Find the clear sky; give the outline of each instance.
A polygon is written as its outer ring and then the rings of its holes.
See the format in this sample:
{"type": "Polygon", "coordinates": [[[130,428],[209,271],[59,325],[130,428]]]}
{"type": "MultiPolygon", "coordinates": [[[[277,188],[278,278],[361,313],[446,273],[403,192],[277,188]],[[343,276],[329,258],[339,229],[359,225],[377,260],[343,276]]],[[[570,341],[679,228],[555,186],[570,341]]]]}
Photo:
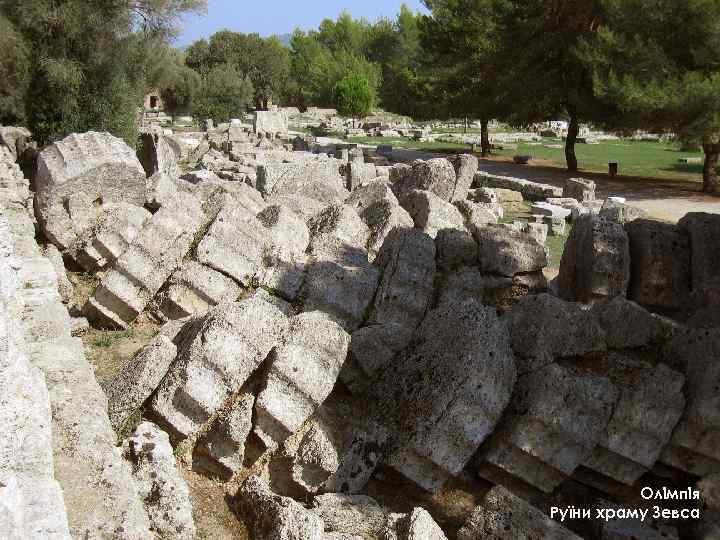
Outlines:
{"type": "Polygon", "coordinates": [[[206,17],[189,17],[185,19],[183,30],[175,45],[186,46],[199,39],[208,37],[218,30],[229,29],[246,33],[255,32],[263,36],[291,33],[296,27],[305,30],[316,28],[324,18],[335,18],[342,10],[347,10],[356,18],[364,17],[372,21],[382,16],[395,17],[402,3],[414,10],[425,10],[419,0],[329,0],[208,0],[208,12],[206,17]]]}

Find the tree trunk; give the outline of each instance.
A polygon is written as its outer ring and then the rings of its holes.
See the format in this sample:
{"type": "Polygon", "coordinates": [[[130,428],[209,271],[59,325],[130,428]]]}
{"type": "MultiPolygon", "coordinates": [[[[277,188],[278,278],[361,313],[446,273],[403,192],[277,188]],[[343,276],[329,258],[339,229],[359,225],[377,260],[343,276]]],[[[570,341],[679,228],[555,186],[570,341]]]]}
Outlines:
{"type": "Polygon", "coordinates": [[[565,147],[565,153],[567,165],[567,172],[578,172],[578,163],[575,151],[575,146],[579,131],[579,123],[577,117],[573,115],[570,120],[565,147]]]}
{"type": "Polygon", "coordinates": [[[491,154],[491,147],[489,137],[489,121],[483,118],[481,121],[481,156],[485,157],[491,154]]]}
{"type": "Polygon", "coordinates": [[[703,149],[705,154],[705,158],[703,172],[703,192],[716,194],[720,194],[720,180],[718,177],[717,169],[720,156],[720,144],[704,144],[703,149]]]}

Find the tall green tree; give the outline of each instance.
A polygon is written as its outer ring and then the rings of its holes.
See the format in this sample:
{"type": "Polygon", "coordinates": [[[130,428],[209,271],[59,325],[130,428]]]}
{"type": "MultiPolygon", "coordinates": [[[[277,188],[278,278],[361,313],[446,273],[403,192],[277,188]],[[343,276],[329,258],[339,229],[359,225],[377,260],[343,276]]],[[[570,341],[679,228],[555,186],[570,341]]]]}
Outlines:
{"type": "Polygon", "coordinates": [[[201,118],[212,119],[217,122],[227,121],[240,116],[253,101],[254,90],[251,81],[240,73],[234,65],[219,65],[214,67],[202,77],[202,81],[198,95],[194,98],[194,107],[195,115],[201,118]]]}
{"type": "Polygon", "coordinates": [[[353,118],[353,120],[369,115],[372,111],[375,100],[375,91],[371,86],[366,76],[360,73],[352,73],[337,82],[334,88],[334,103],[339,113],[343,116],[353,118]]]}
{"type": "Polygon", "coordinates": [[[586,63],[592,70],[595,94],[618,108],[616,123],[631,128],[673,131],[682,138],[701,142],[705,155],[703,190],[710,193],[720,193],[717,169],[720,152],[720,54],[720,3],[713,0],[694,0],[685,2],[638,0],[602,0],[604,16],[594,41],[587,41],[582,49],[586,63]]]}
{"type": "Polygon", "coordinates": [[[524,125],[556,118],[563,118],[570,122],[565,147],[567,169],[572,172],[579,170],[575,147],[581,122],[602,124],[615,117],[613,103],[599,98],[595,92],[592,72],[581,50],[588,45],[594,47],[598,30],[606,12],[602,0],[497,0],[493,6],[493,13],[499,27],[498,35],[501,39],[497,53],[503,67],[499,77],[497,96],[500,102],[508,105],[508,120],[517,125],[524,125]]]}
{"type": "Polygon", "coordinates": [[[340,47],[334,51],[326,45],[327,38],[320,39],[318,32],[308,32],[296,31],[293,35],[291,41],[291,56],[292,76],[297,84],[297,104],[302,107],[310,105],[333,107],[335,85],[346,76],[353,74],[359,74],[366,78],[372,90],[376,92],[382,81],[381,67],[377,64],[370,61],[362,54],[347,47],[340,47]]]}
{"type": "Polygon", "coordinates": [[[420,15],[415,13],[403,4],[396,19],[380,19],[371,27],[367,53],[368,60],[380,64],[382,71],[382,83],[379,89],[379,97],[385,109],[417,118],[437,117],[436,100],[430,97],[433,79],[432,74],[437,66],[430,61],[421,45],[420,15]]]}
{"type": "Polygon", "coordinates": [[[277,100],[285,97],[290,75],[290,53],[276,37],[263,38],[256,34],[246,34],[225,30],[212,34],[209,41],[201,40],[192,44],[187,51],[187,65],[199,73],[204,75],[218,65],[232,65],[245,77],[251,81],[255,90],[254,100],[256,108],[265,109],[271,100],[277,100]]]}
{"type": "Polygon", "coordinates": [[[426,0],[426,4],[431,13],[420,20],[421,42],[426,56],[436,67],[431,71],[435,81],[434,87],[437,101],[445,104],[443,115],[454,117],[471,117],[479,119],[481,124],[481,147],[483,155],[490,153],[489,126],[490,119],[504,117],[505,111],[498,97],[500,93],[498,75],[504,69],[500,62],[499,50],[502,37],[502,22],[496,0],[426,0]]]}
{"type": "Polygon", "coordinates": [[[189,67],[183,65],[178,67],[160,86],[160,91],[165,110],[173,117],[179,113],[192,113],[194,110],[195,101],[202,84],[202,79],[200,75],[189,67]]]}

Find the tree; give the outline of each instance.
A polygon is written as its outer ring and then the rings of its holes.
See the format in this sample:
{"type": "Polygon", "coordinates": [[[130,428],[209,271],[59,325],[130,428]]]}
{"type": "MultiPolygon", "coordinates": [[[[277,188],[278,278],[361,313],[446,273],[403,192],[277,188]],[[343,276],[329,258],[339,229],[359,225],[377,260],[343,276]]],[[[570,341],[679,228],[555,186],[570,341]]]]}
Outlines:
{"type": "Polygon", "coordinates": [[[12,125],[24,122],[25,116],[25,107],[24,100],[28,87],[29,80],[30,54],[26,43],[9,20],[0,15],[0,49],[4,53],[0,54],[0,78],[3,82],[0,88],[0,124],[12,125]]]}
{"type": "Polygon", "coordinates": [[[334,90],[335,105],[338,111],[342,116],[351,117],[354,119],[369,115],[372,111],[375,99],[375,93],[370,84],[366,76],[360,73],[353,73],[345,77],[336,83],[334,90]]]}
{"type": "Polygon", "coordinates": [[[578,171],[578,165],[575,148],[581,122],[604,123],[616,116],[613,103],[599,98],[596,94],[591,70],[581,51],[586,47],[593,48],[604,16],[603,0],[499,0],[493,3],[493,18],[498,25],[499,47],[496,53],[503,69],[498,78],[497,95],[498,101],[509,105],[507,119],[515,125],[526,125],[555,118],[566,118],[569,123],[565,152],[568,172],[578,171]]]}
{"type": "Polygon", "coordinates": [[[582,51],[585,61],[592,71],[596,94],[618,107],[617,123],[633,128],[658,130],[672,130],[682,138],[701,141],[705,156],[703,179],[703,191],[720,194],[720,181],[717,174],[718,158],[720,154],[720,58],[717,53],[720,48],[720,4],[713,0],[695,0],[688,2],[633,0],[603,0],[604,18],[594,42],[586,43],[582,51]],[[646,15],[639,18],[638,12],[646,15]]]}
{"type": "Polygon", "coordinates": [[[170,24],[185,10],[203,5],[205,0],[1,0],[0,13],[12,23],[27,45],[30,54],[29,83],[24,102],[28,124],[39,143],[44,144],[76,131],[106,130],[124,138],[131,145],[136,144],[138,111],[152,65],[152,51],[167,38],[171,29],[170,24]]]}
{"type": "Polygon", "coordinates": [[[244,34],[225,30],[213,34],[209,41],[201,40],[192,44],[187,53],[187,65],[203,75],[218,65],[231,65],[252,82],[255,92],[254,99],[256,108],[265,109],[270,101],[285,95],[290,73],[290,53],[276,37],[262,38],[257,34],[244,34]]]}
{"type": "Polygon", "coordinates": [[[180,66],[164,84],[160,86],[161,95],[165,109],[172,117],[181,112],[189,113],[193,112],[194,101],[202,82],[201,76],[192,69],[185,66],[180,66]]]}
{"type": "Polygon", "coordinates": [[[218,65],[210,70],[202,79],[200,90],[195,102],[194,110],[197,117],[212,119],[217,122],[221,122],[240,116],[252,102],[254,91],[251,81],[240,73],[234,65],[218,65]]]}
{"type": "Polygon", "coordinates": [[[167,37],[175,35],[182,15],[189,13],[203,14],[207,12],[207,0],[124,0],[128,9],[130,10],[134,17],[135,24],[145,32],[157,34],[162,34],[167,37]]]}
{"type": "MultiPolygon", "coordinates": [[[[291,40],[291,72],[298,88],[298,105],[303,107],[310,104],[318,106],[333,106],[335,85],[342,79],[350,74],[357,73],[362,75],[366,78],[371,88],[375,94],[382,81],[381,69],[379,65],[370,61],[363,55],[344,47],[332,50],[322,42],[317,32],[308,32],[296,31],[291,40]]],[[[333,42],[327,38],[322,38],[326,41],[333,42]]]]}
{"type": "Polygon", "coordinates": [[[495,0],[425,0],[431,14],[420,19],[421,42],[426,55],[436,67],[432,71],[436,100],[444,104],[443,116],[479,118],[481,123],[481,149],[483,156],[490,153],[490,145],[488,127],[490,119],[504,116],[504,109],[498,99],[498,75],[504,69],[499,62],[498,49],[502,39],[499,13],[495,0]]]}

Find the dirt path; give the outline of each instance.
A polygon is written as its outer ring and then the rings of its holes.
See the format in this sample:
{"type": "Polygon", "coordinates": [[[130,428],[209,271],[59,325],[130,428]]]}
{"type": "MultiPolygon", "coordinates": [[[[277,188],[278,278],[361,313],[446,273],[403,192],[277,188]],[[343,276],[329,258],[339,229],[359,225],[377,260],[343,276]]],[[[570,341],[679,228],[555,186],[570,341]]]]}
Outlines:
{"type": "Polygon", "coordinates": [[[611,180],[606,174],[588,172],[570,173],[537,159],[532,165],[517,165],[504,158],[480,159],[480,169],[495,174],[515,177],[562,187],[567,178],[582,177],[596,181],[598,197],[616,196],[625,197],[628,203],[646,211],[650,217],[667,221],[676,222],[687,213],[694,212],[720,213],[720,197],[705,195],[699,191],[700,185],[695,183],[677,180],[629,177],[619,177],[611,180]]]}

